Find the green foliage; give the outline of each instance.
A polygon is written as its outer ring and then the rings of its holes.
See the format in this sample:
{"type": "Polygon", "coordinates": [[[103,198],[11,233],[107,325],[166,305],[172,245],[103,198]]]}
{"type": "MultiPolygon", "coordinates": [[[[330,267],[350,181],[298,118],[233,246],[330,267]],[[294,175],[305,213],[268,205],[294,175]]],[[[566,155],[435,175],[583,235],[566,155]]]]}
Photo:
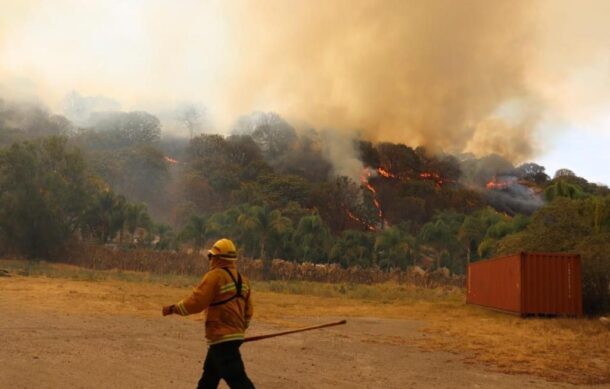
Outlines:
{"type": "Polygon", "coordinates": [[[516,170],[517,176],[528,181],[536,183],[538,185],[542,185],[548,182],[550,178],[545,172],[546,169],[544,167],[534,163],[526,163],[519,166],[516,170]]]}
{"type": "Polygon", "coordinates": [[[179,239],[175,234],[172,227],[168,225],[164,224],[159,224],[154,227],[157,237],[154,242],[154,249],[159,250],[175,250],[179,248],[179,239]]]}
{"type": "Polygon", "coordinates": [[[602,244],[610,227],[609,188],[594,184],[565,170],[551,181],[540,164],[527,163],[515,168],[510,162],[496,155],[478,159],[466,156],[431,155],[424,148],[392,143],[373,143],[355,140],[361,162],[367,168],[366,182],[333,175],[333,165],[328,157],[332,136],[312,129],[297,133],[291,125],[275,113],[255,113],[239,120],[232,136],[210,135],[192,136],[201,130],[203,109],[187,105],[178,115],[191,134],[191,140],[162,139],[159,119],[145,112],[91,113],[81,97],[75,96],[74,116],[82,123],[91,115],[86,129],[76,129],[66,118],[50,115],[40,107],[0,103],[0,146],[52,134],[66,134],[70,137],[19,143],[0,151],[0,241],[3,249],[32,256],[50,256],[72,239],[95,240],[99,243],[170,250],[178,249],[180,243],[199,249],[217,238],[233,237],[244,255],[263,258],[266,267],[276,257],[299,261],[336,262],[345,267],[353,265],[399,268],[417,264],[426,268],[446,267],[455,273],[463,273],[468,262],[509,251],[534,250],[581,250],[587,279],[588,296],[601,296],[608,249],[602,244]],[[478,191],[496,174],[508,176],[510,185],[518,184],[531,196],[523,201],[529,204],[542,189],[548,204],[531,219],[522,215],[506,216],[485,205],[495,205],[497,210],[531,212],[532,207],[502,207],[501,202],[517,194],[507,191],[478,191]],[[82,153],[67,145],[79,146],[82,153]]]}
{"type": "Polygon", "coordinates": [[[107,190],[102,190],[92,196],[87,209],[83,215],[82,220],[82,231],[84,235],[89,235],[96,239],[100,243],[104,244],[118,239],[118,244],[137,245],[146,242],[150,243],[152,239],[151,233],[155,232],[155,226],[144,204],[137,204],[129,203],[124,196],[115,194],[114,192],[107,190]],[[131,238],[129,241],[124,238],[127,232],[131,238]]]}
{"type": "Polygon", "coordinates": [[[135,235],[137,228],[142,228],[147,230],[151,229],[153,223],[147,211],[147,208],[145,204],[136,204],[128,203],[125,207],[125,224],[124,226],[131,235],[135,235]]]}
{"type": "MultiPolygon", "coordinates": [[[[466,217],[465,218],[463,223],[458,230],[458,239],[466,249],[468,262],[477,258],[477,254],[481,255],[480,246],[484,240],[489,228],[502,220],[501,216],[491,208],[487,207],[472,214],[466,217]]],[[[485,245],[485,251],[487,251],[490,243],[488,240],[485,245]]]]}
{"type": "Polygon", "coordinates": [[[238,121],[233,132],[239,135],[250,135],[268,159],[276,158],[290,150],[298,138],[294,129],[291,125],[278,115],[272,112],[255,112],[250,115],[241,117],[238,121]]]}
{"type": "Polygon", "coordinates": [[[302,217],[294,234],[293,241],[297,257],[300,261],[307,261],[317,263],[326,262],[328,257],[327,253],[331,242],[331,237],[330,232],[323,220],[319,215],[310,215],[302,217]]]}
{"type": "Polygon", "coordinates": [[[165,190],[170,180],[169,167],[159,146],[161,128],[159,120],[154,116],[144,112],[109,112],[92,115],[92,127],[79,132],[72,137],[72,142],[82,148],[85,157],[92,171],[106,181],[114,191],[123,195],[129,200],[141,203],[146,203],[151,212],[164,215],[167,201],[165,190]]]}
{"type": "Polygon", "coordinates": [[[242,212],[236,220],[241,232],[241,239],[245,244],[246,250],[253,254],[255,249],[258,249],[257,255],[261,258],[268,258],[267,253],[271,253],[273,257],[279,252],[284,250],[293,230],[292,220],[282,215],[280,210],[271,210],[267,207],[253,206],[251,207],[243,207],[242,212]]]}
{"type": "Polygon", "coordinates": [[[457,253],[461,246],[457,238],[459,230],[464,220],[464,216],[459,214],[451,213],[438,214],[431,222],[425,224],[421,229],[418,237],[419,241],[433,249],[436,257],[436,267],[439,268],[444,265],[453,271],[463,272],[464,264],[452,261],[455,256],[457,261],[457,253]],[[447,260],[442,261],[443,257],[447,260]]]}
{"type": "Polygon", "coordinates": [[[575,251],[581,254],[582,258],[583,302],[586,311],[590,313],[599,313],[610,312],[610,233],[607,228],[604,232],[598,233],[586,238],[576,245],[575,251]]]}
{"type": "Polygon", "coordinates": [[[610,275],[610,214],[610,196],[602,198],[595,198],[571,199],[564,197],[559,197],[535,214],[531,223],[526,229],[517,234],[507,236],[498,243],[498,253],[512,253],[520,251],[528,251],[577,252],[582,254],[583,276],[583,297],[585,310],[590,313],[603,312],[609,309],[610,295],[609,291],[610,275]]]}
{"type": "Polygon", "coordinates": [[[105,188],[105,184],[88,171],[85,160],[79,150],[69,146],[66,138],[52,137],[43,140],[15,144],[8,149],[0,151],[0,236],[3,246],[16,253],[32,257],[50,257],[64,247],[68,241],[80,235],[84,237],[90,236],[105,244],[118,237],[119,243],[123,243],[125,231],[134,236],[138,228],[149,229],[152,223],[145,206],[141,204],[129,204],[123,196],[117,195],[105,188]]]}
{"type": "Polygon", "coordinates": [[[72,130],[72,125],[65,117],[58,115],[51,115],[47,110],[35,103],[18,103],[5,101],[0,98],[0,147],[9,146],[15,143],[42,138],[43,137],[68,135],[72,130]]]}
{"type": "Polygon", "coordinates": [[[196,249],[201,249],[206,243],[208,239],[209,235],[208,222],[206,218],[202,216],[195,215],[191,215],[186,225],[183,229],[180,235],[180,239],[185,242],[191,242],[196,249]]]}
{"type": "Polygon", "coordinates": [[[347,177],[338,177],[334,180],[316,185],[310,196],[312,202],[320,212],[320,216],[326,221],[332,231],[336,233],[347,229],[353,222],[349,216],[349,212],[356,215],[360,219],[371,225],[380,223],[376,210],[372,209],[370,198],[367,204],[362,201],[363,197],[363,192],[360,186],[347,177]]]}
{"type": "Polygon", "coordinates": [[[399,268],[403,269],[414,264],[415,253],[417,249],[416,239],[398,227],[392,227],[380,231],[376,236],[374,242],[374,248],[377,258],[378,265],[382,268],[386,269],[391,268],[399,268]]]}
{"type": "Polygon", "coordinates": [[[488,227],[486,232],[484,238],[479,245],[477,251],[479,258],[486,258],[494,256],[498,241],[503,238],[519,232],[526,228],[530,222],[529,218],[523,215],[518,215],[512,218],[503,218],[488,227]]]}
{"type": "Polygon", "coordinates": [[[161,125],[159,119],[148,113],[140,111],[133,112],[112,112],[98,113],[92,116],[93,128],[97,131],[90,131],[83,133],[84,137],[83,140],[88,147],[92,149],[112,149],[116,150],[151,144],[159,141],[161,132],[161,125]]]}
{"type": "Polygon", "coordinates": [[[275,207],[282,207],[286,205],[290,202],[296,202],[302,204],[306,203],[310,196],[311,190],[311,184],[306,180],[300,177],[292,175],[268,175],[261,177],[260,181],[265,202],[275,207]]]}
{"type": "Polygon", "coordinates": [[[374,255],[373,247],[374,243],[373,235],[361,231],[347,230],[342,232],[341,236],[336,240],[330,251],[329,258],[331,262],[339,263],[342,267],[346,268],[350,266],[358,266],[366,268],[371,266],[374,255]]]}
{"type": "Polygon", "coordinates": [[[68,147],[66,138],[53,137],[42,141],[15,144],[8,149],[0,151],[0,237],[4,247],[31,257],[48,257],[62,247],[80,225],[82,216],[87,207],[89,196],[93,189],[85,168],[85,163],[79,151],[68,147]]]}
{"type": "Polygon", "coordinates": [[[560,179],[553,184],[549,186],[545,189],[544,195],[547,202],[553,201],[555,199],[559,197],[569,198],[572,199],[581,198],[585,195],[582,190],[579,186],[575,184],[571,184],[565,181],[560,179]]]}

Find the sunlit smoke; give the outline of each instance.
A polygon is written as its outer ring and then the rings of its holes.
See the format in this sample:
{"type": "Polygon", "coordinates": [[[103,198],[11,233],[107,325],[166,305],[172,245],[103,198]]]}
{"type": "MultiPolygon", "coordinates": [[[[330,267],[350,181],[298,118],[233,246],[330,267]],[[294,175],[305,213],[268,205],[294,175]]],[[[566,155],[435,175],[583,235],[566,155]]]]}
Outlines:
{"type": "Polygon", "coordinates": [[[189,1],[170,3],[151,1],[110,1],[90,2],[25,0],[4,5],[0,20],[0,93],[3,97],[41,99],[58,112],[66,95],[74,90],[85,96],[98,96],[116,100],[124,110],[163,110],[184,100],[203,104],[216,130],[226,132],[237,117],[255,110],[276,112],[296,126],[359,131],[365,138],[428,146],[431,151],[497,153],[517,163],[531,157],[547,145],[535,143],[534,136],[545,124],[561,121],[585,121],[599,124],[608,107],[609,37],[606,17],[610,12],[609,2],[592,0],[575,5],[570,1],[507,1],[389,0],[382,3],[367,0],[347,1],[189,1]]]}

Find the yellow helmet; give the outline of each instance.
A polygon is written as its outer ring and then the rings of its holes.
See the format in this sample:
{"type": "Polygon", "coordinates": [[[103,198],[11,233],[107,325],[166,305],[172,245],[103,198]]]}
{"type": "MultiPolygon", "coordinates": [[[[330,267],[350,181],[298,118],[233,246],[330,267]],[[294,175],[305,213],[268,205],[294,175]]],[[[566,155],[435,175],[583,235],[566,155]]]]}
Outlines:
{"type": "Polygon", "coordinates": [[[234,244],[231,240],[224,238],[226,239],[221,239],[216,242],[208,252],[208,257],[217,256],[223,259],[230,260],[237,260],[237,253],[236,248],[234,244]]]}

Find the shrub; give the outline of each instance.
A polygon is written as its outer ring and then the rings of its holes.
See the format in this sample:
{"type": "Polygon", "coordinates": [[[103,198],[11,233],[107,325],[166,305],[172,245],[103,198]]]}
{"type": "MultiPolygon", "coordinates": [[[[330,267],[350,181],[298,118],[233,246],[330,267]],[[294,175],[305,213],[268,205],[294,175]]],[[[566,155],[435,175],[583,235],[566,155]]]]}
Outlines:
{"type": "Polygon", "coordinates": [[[582,275],[583,305],[585,312],[589,314],[600,314],[610,311],[610,232],[593,236],[585,240],[579,245],[578,250],[582,256],[582,275]]]}

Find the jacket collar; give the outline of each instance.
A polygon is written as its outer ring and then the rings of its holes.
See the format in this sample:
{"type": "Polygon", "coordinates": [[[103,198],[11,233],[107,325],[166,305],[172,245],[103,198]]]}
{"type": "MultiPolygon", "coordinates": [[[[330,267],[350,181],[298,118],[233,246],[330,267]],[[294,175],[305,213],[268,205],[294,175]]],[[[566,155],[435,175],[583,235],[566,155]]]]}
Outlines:
{"type": "Polygon", "coordinates": [[[218,268],[229,268],[233,269],[237,267],[236,265],[236,261],[231,261],[220,258],[214,258],[210,260],[210,270],[212,270],[218,268]]]}

